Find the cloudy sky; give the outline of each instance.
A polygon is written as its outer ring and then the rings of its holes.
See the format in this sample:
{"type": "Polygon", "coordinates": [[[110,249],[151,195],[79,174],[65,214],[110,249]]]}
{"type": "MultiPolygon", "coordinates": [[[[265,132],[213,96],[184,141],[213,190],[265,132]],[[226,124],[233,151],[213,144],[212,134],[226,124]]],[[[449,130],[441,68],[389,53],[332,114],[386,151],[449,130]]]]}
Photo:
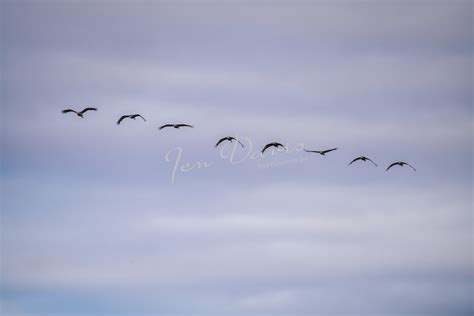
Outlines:
{"type": "Polygon", "coordinates": [[[2,105],[1,110],[2,153],[1,308],[4,316],[175,316],[236,316],[371,315],[375,316],[468,315],[472,312],[473,273],[472,268],[472,50],[472,1],[227,1],[221,2],[147,1],[5,1],[1,2],[2,105]],[[232,162],[230,146],[215,150],[216,140],[229,134],[245,138],[246,148],[237,148],[232,162]],[[268,141],[283,142],[290,150],[261,157],[254,154],[268,141]],[[91,104],[100,110],[86,114],[84,119],[60,113],[65,108],[80,109],[91,104]],[[170,121],[194,124],[195,129],[157,131],[157,127],[170,121]],[[127,121],[118,127],[115,120],[127,113],[141,113],[148,121],[127,121]],[[302,145],[309,149],[340,148],[326,157],[301,152],[302,145]],[[397,167],[385,173],[388,163],[399,160],[409,161],[418,171],[397,167]],[[348,162],[361,154],[371,157],[380,167],[361,162],[348,167],[348,162]]]}

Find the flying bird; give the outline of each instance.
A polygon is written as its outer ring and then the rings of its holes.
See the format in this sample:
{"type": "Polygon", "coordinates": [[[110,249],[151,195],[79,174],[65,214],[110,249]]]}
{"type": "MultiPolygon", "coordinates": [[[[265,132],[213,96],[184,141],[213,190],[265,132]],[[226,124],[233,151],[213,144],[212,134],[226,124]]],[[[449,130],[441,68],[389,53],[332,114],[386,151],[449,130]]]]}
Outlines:
{"type": "Polygon", "coordinates": [[[286,151],[286,147],[283,144],[275,142],[271,142],[273,143],[270,143],[264,146],[264,147],[261,152],[263,154],[268,148],[273,147],[277,148],[281,147],[285,149],[286,151]]]}
{"type": "Polygon", "coordinates": [[[369,158],[364,156],[359,156],[361,157],[358,157],[352,160],[349,164],[350,165],[355,162],[359,160],[363,161],[366,162],[364,161],[369,161],[376,166],[379,166],[376,163],[369,158]]]}
{"type": "Polygon", "coordinates": [[[84,118],[83,115],[84,114],[88,111],[97,111],[97,108],[89,107],[86,108],[79,112],[76,111],[71,109],[66,109],[61,112],[63,113],[67,113],[71,112],[75,113],[78,116],[82,118],[84,118]]]}
{"type": "Polygon", "coordinates": [[[402,167],[405,165],[409,166],[411,168],[415,171],[416,171],[416,169],[408,163],[401,161],[397,161],[399,162],[395,162],[389,165],[386,170],[387,171],[393,167],[393,166],[398,165],[402,167]]]}
{"type": "Polygon", "coordinates": [[[117,122],[118,125],[120,125],[120,124],[123,120],[127,118],[135,120],[138,116],[139,117],[145,122],[146,122],[145,118],[139,114],[132,114],[128,115],[125,115],[121,116],[117,122]]]}
{"type": "Polygon", "coordinates": [[[327,155],[325,154],[336,150],[339,148],[333,148],[331,149],[324,150],[320,151],[312,150],[306,150],[306,149],[303,151],[308,152],[315,153],[319,154],[323,156],[327,155]]]}
{"type": "Polygon", "coordinates": [[[244,149],[244,146],[239,140],[234,137],[230,136],[226,137],[224,137],[219,140],[216,144],[215,147],[217,148],[222,142],[227,141],[231,142],[233,141],[237,141],[244,149]]]}
{"type": "Polygon", "coordinates": [[[194,128],[194,126],[186,124],[166,124],[161,126],[160,125],[159,130],[161,130],[168,127],[172,127],[176,129],[178,129],[182,127],[187,127],[194,128]]]}

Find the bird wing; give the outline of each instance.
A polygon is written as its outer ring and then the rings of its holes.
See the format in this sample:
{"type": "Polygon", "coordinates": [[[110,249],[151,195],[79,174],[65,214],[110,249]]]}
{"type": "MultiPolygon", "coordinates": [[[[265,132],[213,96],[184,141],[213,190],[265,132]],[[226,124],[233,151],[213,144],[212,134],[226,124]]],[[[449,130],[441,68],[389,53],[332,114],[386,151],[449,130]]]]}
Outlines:
{"type": "Polygon", "coordinates": [[[398,164],[398,162],[395,162],[391,164],[387,167],[386,171],[387,171],[393,167],[394,166],[398,164]]]}
{"type": "Polygon", "coordinates": [[[265,145],[261,152],[262,152],[262,154],[269,148],[273,146],[276,146],[272,143],[265,145]]]}
{"type": "Polygon", "coordinates": [[[163,129],[167,127],[174,127],[174,125],[172,124],[164,124],[166,125],[161,125],[163,126],[159,127],[159,130],[163,129]]]}
{"type": "Polygon", "coordinates": [[[136,114],[133,116],[138,117],[139,117],[143,119],[144,121],[145,122],[146,122],[145,118],[139,114],[136,114]]]}
{"type": "Polygon", "coordinates": [[[193,128],[193,126],[192,125],[184,124],[176,124],[176,127],[180,128],[181,127],[188,127],[193,128]]]}
{"type": "Polygon", "coordinates": [[[304,149],[305,152],[316,153],[320,154],[321,152],[320,151],[312,150],[308,150],[304,149]]]}
{"type": "Polygon", "coordinates": [[[227,137],[223,137],[225,138],[221,138],[216,144],[215,146],[216,148],[224,141],[229,139],[227,137]]]}
{"type": "Polygon", "coordinates": [[[367,161],[368,160],[376,166],[378,166],[376,163],[369,158],[366,157],[367,161]]]}
{"type": "Polygon", "coordinates": [[[348,164],[350,165],[356,161],[363,159],[361,158],[363,157],[358,157],[354,159],[348,164]]]}
{"type": "Polygon", "coordinates": [[[274,146],[278,148],[278,147],[282,147],[283,148],[287,151],[287,149],[283,144],[279,143],[274,143],[274,146]]]}
{"type": "Polygon", "coordinates": [[[84,109],[80,112],[78,113],[81,114],[81,115],[88,111],[97,111],[97,108],[91,107],[89,107],[84,109]]]}
{"type": "Polygon", "coordinates": [[[245,147],[242,142],[241,143],[238,139],[234,138],[236,141],[237,139],[237,141],[242,147],[243,149],[245,147]]]}
{"type": "Polygon", "coordinates": [[[129,115],[124,115],[122,116],[121,116],[117,122],[117,126],[118,125],[126,118],[128,118],[131,116],[129,115]]]}
{"type": "Polygon", "coordinates": [[[339,148],[333,148],[331,149],[325,150],[320,153],[325,154],[336,150],[339,148]]]}
{"type": "Polygon", "coordinates": [[[66,113],[73,112],[77,114],[78,113],[74,110],[70,109],[66,109],[62,111],[62,113],[66,113]]]}
{"type": "Polygon", "coordinates": [[[408,163],[404,162],[406,163],[403,163],[407,165],[415,171],[417,170],[413,167],[413,166],[408,163]]]}

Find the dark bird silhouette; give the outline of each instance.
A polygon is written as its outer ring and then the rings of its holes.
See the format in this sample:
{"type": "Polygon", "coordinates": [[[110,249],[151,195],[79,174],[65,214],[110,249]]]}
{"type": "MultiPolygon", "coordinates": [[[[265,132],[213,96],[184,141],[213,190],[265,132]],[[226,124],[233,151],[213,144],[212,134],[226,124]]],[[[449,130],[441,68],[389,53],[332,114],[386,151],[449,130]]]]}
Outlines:
{"type": "Polygon", "coordinates": [[[336,150],[339,148],[333,148],[331,149],[319,151],[313,150],[306,150],[306,149],[303,151],[308,152],[315,153],[325,156],[327,152],[328,153],[336,150]]]}
{"type": "Polygon", "coordinates": [[[222,138],[216,143],[215,147],[217,148],[223,141],[230,141],[228,142],[237,141],[243,148],[245,147],[239,140],[234,137],[230,136],[222,138]]]}
{"type": "Polygon", "coordinates": [[[359,156],[361,157],[358,157],[352,160],[349,164],[350,165],[355,162],[359,160],[363,161],[366,162],[364,161],[369,161],[376,166],[379,166],[376,163],[369,158],[364,156],[359,156]]]}
{"type": "Polygon", "coordinates": [[[264,146],[264,147],[261,152],[263,154],[268,148],[273,147],[277,148],[281,147],[285,149],[286,151],[286,147],[283,144],[275,142],[271,142],[273,143],[270,143],[264,146]]]}
{"type": "Polygon", "coordinates": [[[125,115],[121,116],[117,122],[118,125],[125,119],[127,118],[135,120],[138,116],[139,117],[145,122],[146,122],[145,118],[139,114],[132,114],[128,115],[125,115]]]}
{"type": "Polygon", "coordinates": [[[401,161],[397,161],[399,162],[395,162],[389,165],[386,170],[387,171],[393,167],[393,166],[398,165],[402,167],[405,165],[409,166],[411,168],[415,171],[416,171],[416,169],[408,163],[401,161]]]}
{"type": "Polygon", "coordinates": [[[194,128],[194,126],[186,124],[166,124],[161,126],[160,125],[159,130],[161,130],[168,127],[172,127],[176,129],[178,129],[182,127],[187,127],[194,128]]]}
{"type": "Polygon", "coordinates": [[[97,108],[89,107],[86,108],[79,112],[76,111],[71,109],[66,109],[61,112],[63,113],[67,113],[71,112],[75,113],[78,116],[82,118],[84,118],[83,115],[84,114],[88,111],[97,111],[97,108]]]}

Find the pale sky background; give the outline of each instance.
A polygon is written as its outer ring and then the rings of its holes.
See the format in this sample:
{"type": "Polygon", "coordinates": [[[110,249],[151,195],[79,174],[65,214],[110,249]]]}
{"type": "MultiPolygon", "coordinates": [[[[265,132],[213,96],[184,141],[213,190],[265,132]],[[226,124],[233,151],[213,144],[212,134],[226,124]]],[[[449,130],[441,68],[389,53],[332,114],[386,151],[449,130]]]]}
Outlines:
{"type": "Polygon", "coordinates": [[[1,315],[9,316],[225,316],[355,316],[450,316],[471,315],[473,294],[472,245],[472,73],[473,41],[471,1],[226,1],[222,2],[120,1],[2,1],[1,5],[2,129],[1,315]],[[233,164],[220,158],[213,144],[227,134],[251,138],[254,152],[268,142],[279,141],[294,147],[300,142],[310,149],[340,148],[326,157],[296,152],[233,164]],[[209,168],[177,173],[174,186],[170,182],[173,163],[164,161],[167,151],[180,145],[183,163],[214,162],[209,168]],[[80,109],[93,104],[100,111],[87,113],[85,120],[59,112],[66,107],[80,109]],[[196,129],[158,131],[157,126],[171,121],[195,124],[196,129]],[[120,115],[137,112],[146,117],[148,122],[129,121],[118,127],[115,122],[120,115]],[[407,160],[417,168],[417,173],[406,167],[383,171],[390,161],[407,160]],[[367,155],[379,164],[378,169],[369,163],[346,166],[358,155],[367,155]],[[261,169],[261,165],[271,162],[282,165],[261,169]]]}

